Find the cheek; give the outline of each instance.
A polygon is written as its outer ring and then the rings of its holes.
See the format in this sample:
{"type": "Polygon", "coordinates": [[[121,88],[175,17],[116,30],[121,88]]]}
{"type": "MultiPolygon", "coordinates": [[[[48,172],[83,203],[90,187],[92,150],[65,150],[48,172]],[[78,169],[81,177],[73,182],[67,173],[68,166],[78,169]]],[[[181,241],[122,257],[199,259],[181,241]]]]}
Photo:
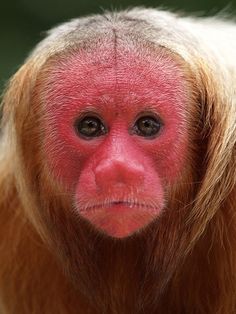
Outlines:
{"type": "Polygon", "coordinates": [[[44,145],[45,155],[50,168],[54,177],[60,182],[62,182],[63,186],[68,189],[73,189],[78,181],[79,176],[84,166],[85,161],[90,154],[91,156],[93,149],[92,144],[90,149],[87,144],[86,149],[81,143],[79,144],[78,138],[73,127],[74,120],[73,119],[73,113],[71,114],[64,115],[59,112],[51,112],[49,111],[46,119],[45,120],[45,140],[44,145]]]}
{"type": "Polygon", "coordinates": [[[191,153],[188,151],[189,143],[189,139],[187,129],[187,124],[184,118],[178,119],[176,114],[174,119],[166,119],[165,124],[161,133],[159,137],[153,141],[142,140],[138,139],[137,144],[144,152],[149,157],[156,172],[165,184],[174,184],[181,176],[181,174],[185,166],[188,161],[188,157],[191,153]]]}
{"type": "Polygon", "coordinates": [[[185,139],[183,136],[179,137],[175,133],[175,135],[164,140],[164,143],[160,142],[157,149],[156,147],[157,153],[156,150],[153,154],[153,158],[156,170],[162,178],[164,178],[166,183],[172,184],[178,180],[183,169],[184,165],[187,161],[187,136],[185,139]]]}

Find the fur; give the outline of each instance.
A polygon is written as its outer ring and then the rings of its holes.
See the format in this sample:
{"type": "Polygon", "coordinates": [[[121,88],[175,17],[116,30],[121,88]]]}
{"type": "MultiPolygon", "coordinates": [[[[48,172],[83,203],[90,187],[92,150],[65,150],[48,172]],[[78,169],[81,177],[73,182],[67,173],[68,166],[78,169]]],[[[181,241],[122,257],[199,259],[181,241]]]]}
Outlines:
{"type": "Polygon", "coordinates": [[[232,314],[236,312],[236,155],[235,151],[236,133],[236,92],[235,88],[236,74],[236,27],[234,23],[216,18],[190,18],[159,10],[136,8],[128,11],[108,13],[77,19],[61,25],[49,32],[47,37],[36,47],[24,64],[10,81],[4,95],[0,159],[0,308],[2,314],[33,314],[46,313],[112,314],[145,313],[232,314]],[[195,116],[191,118],[191,128],[192,162],[170,198],[164,218],[152,224],[142,232],[124,241],[119,241],[97,234],[82,221],[77,232],[78,239],[74,238],[74,224],[63,210],[68,204],[67,195],[63,198],[61,188],[52,182],[46,170],[40,148],[41,132],[36,126],[40,123],[43,108],[40,102],[36,102],[40,73],[50,60],[70,49],[89,49],[95,40],[109,39],[115,33],[131,44],[139,43],[147,47],[164,47],[181,58],[186,65],[195,102],[190,105],[195,116]],[[79,267],[78,274],[70,273],[67,268],[68,260],[79,267]],[[66,256],[62,254],[59,243],[74,250],[68,251],[66,256]],[[58,254],[53,254],[55,246],[58,254]]]}

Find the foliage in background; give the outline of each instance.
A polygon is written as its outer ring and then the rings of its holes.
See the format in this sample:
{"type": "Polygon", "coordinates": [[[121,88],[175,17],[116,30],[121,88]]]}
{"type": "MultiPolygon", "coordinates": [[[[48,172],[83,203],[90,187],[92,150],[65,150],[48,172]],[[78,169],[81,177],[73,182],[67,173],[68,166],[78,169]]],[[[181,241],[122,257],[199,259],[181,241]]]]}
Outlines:
{"type": "Polygon", "coordinates": [[[26,0],[20,0],[10,1],[2,0],[0,6],[0,91],[2,89],[10,75],[16,71],[34,45],[43,38],[44,32],[53,26],[69,19],[83,15],[94,13],[99,13],[106,9],[122,9],[135,6],[162,7],[180,11],[190,12],[194,12],[201,15],[210,15],[218,13],[220,11],[225,10],[230,13],[235,10],[236,6],[232,1],[229,3],[224,0],[200,0],[196,1],[186,0],[166,0],[162,2],[151,0],[85,0],[42,0],[38,1],[26,0]]]}

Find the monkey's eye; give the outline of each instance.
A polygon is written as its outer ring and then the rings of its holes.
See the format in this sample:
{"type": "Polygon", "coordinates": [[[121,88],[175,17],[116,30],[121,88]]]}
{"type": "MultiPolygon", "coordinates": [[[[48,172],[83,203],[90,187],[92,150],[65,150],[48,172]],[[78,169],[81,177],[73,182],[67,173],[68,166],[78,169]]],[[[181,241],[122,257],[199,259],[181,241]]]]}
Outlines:
{"type": "Polygon", "coordinates": [[[158,117],[146,116],[142,116],[144,117],[140,117],[136,122],[134,126],[135,133],[140,136],[147,137],[154,137],[159,133],[161,129],[163,124],[160,118],[158,117]]]}
{"type": "Polygon", "coordinates": [[[88,138],[89,139],[91,138],[100,136],[105,134],[106,132],[105,126],[99,118],[91,116],[87,116],[79,120],[77,120],[75,124],[75,128],[78,135],[84,138],[88,138]]]}

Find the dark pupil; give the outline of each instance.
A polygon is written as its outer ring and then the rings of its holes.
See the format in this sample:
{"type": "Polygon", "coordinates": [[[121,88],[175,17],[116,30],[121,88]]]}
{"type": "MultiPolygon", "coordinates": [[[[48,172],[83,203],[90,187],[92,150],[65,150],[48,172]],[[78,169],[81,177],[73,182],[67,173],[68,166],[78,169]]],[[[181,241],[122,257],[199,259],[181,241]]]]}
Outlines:
{"type": "Polygon", "coordinates": [[[151,117],[142,117],[140,118],[139,118],[136,124],[137,130],[138,135],[146,137],[149,137],[154,136],[160,131],[161,127],[161,123],[159,119],[151,117]]]}
{"type": "Polygon", "coordinates": [[[79,122],[77,126],[77,131],[78,131],[80,135],[88,137],[94,137],[99,136],[104,133],[104,127],[102,123],[98,118],[94,117],[86,117],[79,121],[79,122]]]}

